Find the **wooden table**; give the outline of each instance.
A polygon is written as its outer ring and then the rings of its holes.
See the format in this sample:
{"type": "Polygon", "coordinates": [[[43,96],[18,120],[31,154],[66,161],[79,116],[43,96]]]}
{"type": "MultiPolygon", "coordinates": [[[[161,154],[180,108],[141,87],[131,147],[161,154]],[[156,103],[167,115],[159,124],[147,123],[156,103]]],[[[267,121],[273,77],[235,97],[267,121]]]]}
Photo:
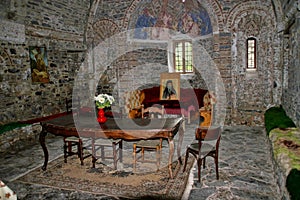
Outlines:
{"type": "Polygon", "coordinates": [[[144,119],[140,119],[116,118],[117,119],[110,118],[103,124],[95,123],[96,119],[90,117],[88,118],[80,118],[78,122],[72,115],[65,116],[41,122],[42,128],[40,135],[39,140],[44,152],[45,161],[42,169],[46,171],[49,156],[45,141],[45,137],[48,132],[57,136],[75,136],[86,137],[95,139],[99,138],[116,139],[122,139],[126,141],[133,141],[147,139],[158,139],[160,138],[167,139],[169,144],[169,154],[168,165],[170,178],[173,178],[172,169],[172,164],[174,152],[174,138],[178,132],[179,134],[179,138],[177,148],[178,160],[180,164],[182,164],[181,157],[181,147],[184,133],[183,126],[183,118],[144,119]]]}

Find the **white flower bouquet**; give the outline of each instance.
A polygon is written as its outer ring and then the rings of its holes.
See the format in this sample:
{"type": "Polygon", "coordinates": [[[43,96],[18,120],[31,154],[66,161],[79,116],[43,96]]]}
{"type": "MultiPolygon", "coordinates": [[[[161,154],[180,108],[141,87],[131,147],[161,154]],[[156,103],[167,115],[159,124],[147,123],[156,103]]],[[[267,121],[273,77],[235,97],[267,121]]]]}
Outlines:
{"type": "Polygon", "coordinates": [[[115,100],[113,96],[106,94],[100,94],[94,98],[96,103],[97,108],[99,109],[103,108],[102,109],[106,107],[110,107],[113,103],[115,100]]]}

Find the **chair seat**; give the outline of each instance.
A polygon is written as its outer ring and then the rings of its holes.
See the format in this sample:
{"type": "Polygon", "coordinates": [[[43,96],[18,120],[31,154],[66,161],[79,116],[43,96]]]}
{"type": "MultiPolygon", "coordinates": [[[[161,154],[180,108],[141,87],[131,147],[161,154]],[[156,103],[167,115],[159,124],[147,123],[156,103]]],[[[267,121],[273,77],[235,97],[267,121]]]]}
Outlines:
{"type": "Polygon", "coordinates": [[[70,137],[66,137],[65,140],[67,142],[79,142],[80,140],[80,138],[79,137],[71,136],[70,137]]]}
{"type": "Polygon", "coordinates": [[[114,143],[117,144],[121,142],[123,140],[119,139],[115,139],[117,140],[111,139],[99,139],[95,140],[95,145],[98,145],[111,146],[113,142],[114,143]]]}
{"type": "Polygon", "coordinates": [[[136,147],[153,148],[157,149],[155,148],[159,146],[160,146],[160,140],[140,140],[142,141],[138,141],[136,144],[136,147]]]}
{"type": "Polygon", "coordinates": [[[69,137],[64,137],[63,142],[64,140],[64,148],[63,146],[64,152],[64,162],[67,163],[67,157],[77,154],[80,159],[81,163],[82,166],[83,164],[83,160],[86,158],[83,156],[83,152],[82,147],[83,149],[82,143],[83,145],[81,138],[75,136],[71,136],[69,137]],[[74,147],[77,146],[77,151],[73,151],[73,147],[74,147]]]}
{"type": "Polygon", "coordinates": [[[123,161],[122,150],[123,146],[122,141],[122,139],[118,139],[114,140],[115,139],[100,138],[98,139],[92,138],[92,142],[90,147],[92,152],[92,160],[93,168],[95,168],[95,164],[98,159],[101,158],[102,161],[105,161],[107,159],[113,159],[114,170],[115,169],[117,169],[117,162],[120,160],[121,163],[123,161]],[[106,150],[106,146],[112,149],[109,151],[106,150]]]}
{"type": "MultiPolygon", "coordinates": [[[[207,143],[202,143],[201,150],[201,156],[204,156],[211,152],[216,150],[215,146],[207,143]]],[[[190,144],[188,148],[195,152],[198,152],[199,150],[199,143],[193,143],[191,144],[190,144]]]]}
{"type": "Polygon", "coordinates": [[[204,169],[205,167],[206,157],[213,157],[215,164],[216,176],[217,180],[219,179],[218,164],[218,157],[219,145],[221,137],[221,127],[209,127],[208,129],[202,127],[196,128],[195,133],[196,138],[197,142],[190,144],[187,148],[183,170],[184,171],[185,171],[187,163],[188,158],[190,153],[197,159],[198,171],[198,182],[200,182],[201,178],[201,166],[202,164],[204,169]]]}
{"type": "MultiPolygon", "coordinates": [[[[133,144],[133,159],[134,163],[133,165],[134,171],[136,168],[136,164],[140,157],[142,162],[156,163],[157,167],[157,170],[159,170],[160,163],[161,159],[161,155],[162,143],[163,139],[161,138],[153,139],[141,140],[133,144]],[[156,160],[145,159],[145,155],[144,152],[147,151],[155,151],[156,153],[156,160]],[[141,153],[141,157],[137,156],[137,153],[141,153]]],[[[164,106],[165,105],[154,105],[145,109],[143,105],[142,106],[142,118],[150,118],[150,119],[155,117],[160,118],[164,118],[165,111],[164,106]]]]}

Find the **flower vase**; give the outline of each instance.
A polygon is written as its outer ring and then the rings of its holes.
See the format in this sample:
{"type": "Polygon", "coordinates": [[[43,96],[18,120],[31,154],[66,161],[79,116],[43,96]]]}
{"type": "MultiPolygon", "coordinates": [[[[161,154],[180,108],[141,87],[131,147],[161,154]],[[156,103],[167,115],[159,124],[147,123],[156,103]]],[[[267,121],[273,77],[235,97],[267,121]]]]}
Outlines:
{"type": "Polygon", "coordinates": [[[98,113],[97,121],[100,123],[105,123],[107,120],[106,116],[105,118],[105,113],[103,108],[99,108],[98,113]]]}

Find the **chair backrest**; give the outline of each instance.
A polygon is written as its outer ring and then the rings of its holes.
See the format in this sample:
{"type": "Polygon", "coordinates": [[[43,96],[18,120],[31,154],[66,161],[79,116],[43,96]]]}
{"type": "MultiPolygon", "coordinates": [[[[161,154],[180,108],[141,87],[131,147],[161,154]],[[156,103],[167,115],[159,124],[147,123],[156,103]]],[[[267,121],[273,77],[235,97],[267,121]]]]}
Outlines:
{"type": "Polygon", "coordinates": [[[200,120],[199,125],[201,126],[208,127],[212,125],[213,117],[214,110],[213,109],[216,102],[216,98],[213,92],[208,91],[204,96],[203,98],[203,102],[204,106],[203,107],[199,109],[200,115],[200,120]]]}
{"type": "Polygon", "coordinates": [[[72,97],[74,98],[70,97],[72,98],[67,98],[65,99],[66,109],[67,113],[72,113],[70,112],[77,113],[78,115],[80,107],[80,102],[79,97],[72,97]]]}
{"type": "Polygon", "coordinates": [[[216,102],[216,98],[213,92],[212,91],[208,91],[204,96],[203,98],[203,102],[204,106],[203,105],[204,110],[208,111],[212,111],[213,106],[216,102]]]}
{"type": "Polygon", "coordinates": [[[196,132],[195,135],[197,140],[201,141],[206,140],[204,141],[218,140],[220,138],[221,134],[221,128],[220,126],[216,127],[210,126],[212,127],[200,127],[196,128],[196,132]]]}
{"type": "Polygon", "coordinates": [[[134,115],[131,113],[130,112],[135,109],[140,109],[141,106],[144,99],[145,99],[145,93],[139,90],[135,90],[133,91],[129,91],[124,93],[124,106],[125,113],[131,118],[133,118],[133,116],[129,116],[130,115],[134,115]]]}
{"type": "Polygon", "coordinates": [[[212,121],[214,120],[212,120],[213,116],[212,117],[213,111],[211,110],[207,111],[205,110],[201,110],[200,108],[200,115],[199,126],[202,127],[210,127],[212,125],[212,121]]]}
{"type": "Polygon", "coordinates": [[[145,109],[146,108],[142,107],[142,118],[145,118],[146,116],[146,114],[148,114],[150,118],[154,118],[155,115],[157,115],[157,118],[164,118],[165,116],[165,112],[164,105],[160,105],[156,104],[152,106],[145,109]]]}

